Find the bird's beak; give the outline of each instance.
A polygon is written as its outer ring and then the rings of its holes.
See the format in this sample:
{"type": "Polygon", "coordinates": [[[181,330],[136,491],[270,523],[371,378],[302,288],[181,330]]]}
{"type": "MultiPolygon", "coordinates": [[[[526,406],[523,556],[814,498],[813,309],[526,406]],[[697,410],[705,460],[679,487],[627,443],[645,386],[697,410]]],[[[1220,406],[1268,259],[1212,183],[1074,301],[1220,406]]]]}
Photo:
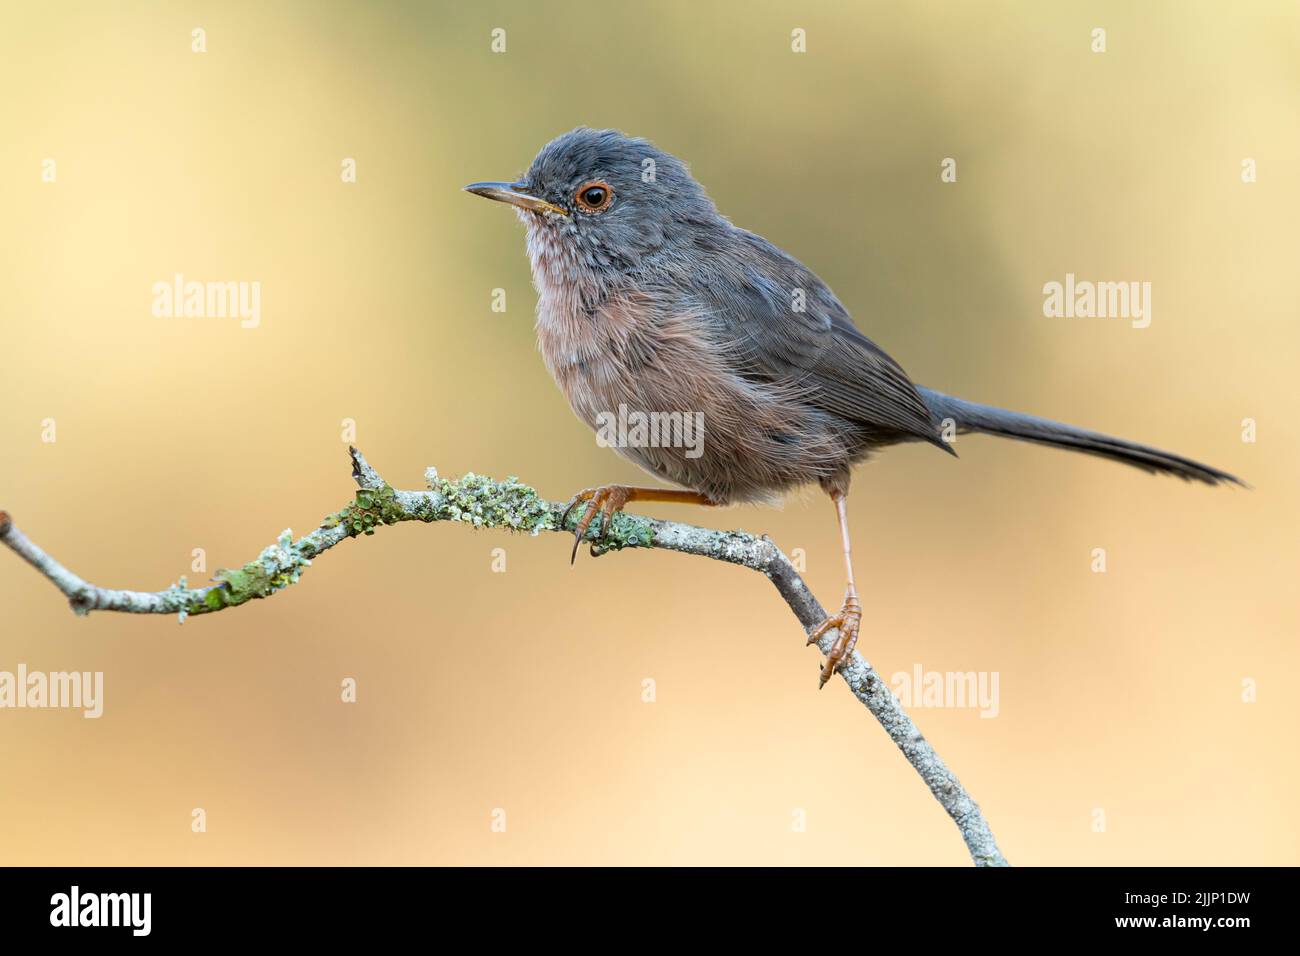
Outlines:
{"type": "Polygon", "coordinates": [[[523,184],[519,183],[493,182],[479,182],[467,185],[462,189],[473,194],[540,213],[548,212],[564,216],[569,214],[562,208],[527,193],[523,184]]]}

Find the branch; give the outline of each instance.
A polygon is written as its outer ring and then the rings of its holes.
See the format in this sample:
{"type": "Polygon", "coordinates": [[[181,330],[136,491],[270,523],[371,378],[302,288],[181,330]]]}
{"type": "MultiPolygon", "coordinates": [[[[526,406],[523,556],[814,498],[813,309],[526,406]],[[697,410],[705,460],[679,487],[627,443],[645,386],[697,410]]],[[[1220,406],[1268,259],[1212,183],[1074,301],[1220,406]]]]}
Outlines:
{"type": "MultiPolygon", "coordinates": [[[[471,473],[455,482],[439,477],[433,468],[426,470],[427,491],[402,491],[388,485],[356,449],[350,449],[357,490],[354,500],[295,543],[287,529],[253,561],[238,569],[217,571],[212,585],[191,589],[183,578],[165,591],[147,592],[108,589],[89,584],[41,550],[0,510],[0,539],[53,583],[66,596],[77,615],[96,610],[187,616],[216,612],[269,596],[297,582],[314,558],[350,537],[373,534],[376,528],[405,521],[452,521],[537,534],[543,531],[572,532],[576,514],[562,527],[563,504],[546,501],[512,477],[501,482],[471,473]]],[[[598,521],[588,531],[594,555],[629,547],[650,547],[711,558],[759,571],[772,582],[807,634],[828,616],[787,558],[767,536],[706,529],[680,523],[618,513],[605,537],[597,543],[598,521]]],[[[856,651],[840,674],[855,697],[872,713],[959,829],[975,864],[981,866],[1007,865],[978,806],[930,745],[872,666],[856,651]]],[[[817,643],[823,654],[828,653],[837,635],[833,629],[817,643]]]]}

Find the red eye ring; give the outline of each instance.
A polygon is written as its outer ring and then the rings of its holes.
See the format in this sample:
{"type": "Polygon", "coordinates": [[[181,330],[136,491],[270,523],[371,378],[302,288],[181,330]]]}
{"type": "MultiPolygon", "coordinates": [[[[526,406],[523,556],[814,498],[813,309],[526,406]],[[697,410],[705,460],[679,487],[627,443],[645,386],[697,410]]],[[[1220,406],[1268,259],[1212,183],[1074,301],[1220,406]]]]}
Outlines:
{"type": "Polygon", "coordinates": [[[592,180],[579,187],[575,194],[575,202],[578,208],[587,214],[598,214],[608,208],[614,197],[614,190],[608,183],[602,180],[592,180]]]}

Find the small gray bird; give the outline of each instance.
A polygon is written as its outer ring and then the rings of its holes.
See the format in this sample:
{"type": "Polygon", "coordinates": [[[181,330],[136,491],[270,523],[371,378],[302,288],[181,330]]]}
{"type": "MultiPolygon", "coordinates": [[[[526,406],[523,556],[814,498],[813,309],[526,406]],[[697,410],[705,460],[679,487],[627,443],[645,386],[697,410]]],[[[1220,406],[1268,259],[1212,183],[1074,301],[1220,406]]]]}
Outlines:
{"type": "Polygon", "coordinates": [[[862,613],[853,575],[846,503],[851,467],[882,446],[921,440],[955,456],[943,427],[1057,446],[1212,485],[1240,481],[1225,472],[1158,449],[1036,417],[964,401],[914,384],[898,363],[861,333],[829,287],[798,261],[758,235],[737,227],[721,215],[682,162],[645,141],[613,131],[578,128],[545,145],[519,181],[471,183],[466,191],[512,205],[527,228],[527,248],[539,297],[537,331],[543,359],[578,416],[594,428],[621,412],[702,415],[703,442],[630,441],[616,449],[651,473],[688,491],[611,485],[582,490],[569,505],[587,504],[575,528],[574,552],[598,513],[606,530],[614,514],[631,501],[685,502],[712,505],[771,499],[814,480],[830,495],[837,512],[848,579],[843,607],[813,633],[810,644],[834,626],[840,632],[821,670],[821,685],[842,666],[857,641],[862,613]]]}

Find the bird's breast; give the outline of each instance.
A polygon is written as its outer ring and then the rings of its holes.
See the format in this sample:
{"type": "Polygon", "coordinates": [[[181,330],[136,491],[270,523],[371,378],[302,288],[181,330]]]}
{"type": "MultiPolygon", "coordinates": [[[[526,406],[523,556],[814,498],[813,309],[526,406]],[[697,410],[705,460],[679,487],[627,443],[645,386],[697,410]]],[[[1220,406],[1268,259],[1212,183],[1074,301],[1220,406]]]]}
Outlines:
{"type": "Polygon", "coordinates": [[[616,298],[592,309],[574,287],[562,286],[558,288],[541,288],[537,328],[539,349],[549,370],[579,416],[594,426],[597,414],[621,400],[640,400],[641,396],[635,374],[643,363],[637,357],[644,354],[651,334],[645,316],[625,299],[616,298]]]}
{"type": "Polygon", "coordinates": [[[539,298],[537,328],[539,348],[551,373],[577,415],[596,431],[597,440],[664,480],[699,491],[719,503],[770,498],[791,487],[839,472],[852,455],[843,423],[803,400],[798,390],[745,375],[733,341],[719,337],[717,317],[704,311],[695,296],[674,293],[672,282],[659,282],[652,288],[603,276],[549,225],[540,224],[529,230],[528,248],[539,298]]]}
{"type": "Polygon", "coordinates": [[[727,350],[709,338],[706,322],[689,308],[662,308],[637,289],[614,294],[590,309],[568,289],[542,290],[537,325],[539,347],[548,367],[576,414],[596,431],[598,440],[663,479],[702,492],[718,503],[768,498],[794,485],[820,478],[841,466],[847,454],[842,435],[831,420],[779,390],[745,379],[733,366],[727,350]]]}

